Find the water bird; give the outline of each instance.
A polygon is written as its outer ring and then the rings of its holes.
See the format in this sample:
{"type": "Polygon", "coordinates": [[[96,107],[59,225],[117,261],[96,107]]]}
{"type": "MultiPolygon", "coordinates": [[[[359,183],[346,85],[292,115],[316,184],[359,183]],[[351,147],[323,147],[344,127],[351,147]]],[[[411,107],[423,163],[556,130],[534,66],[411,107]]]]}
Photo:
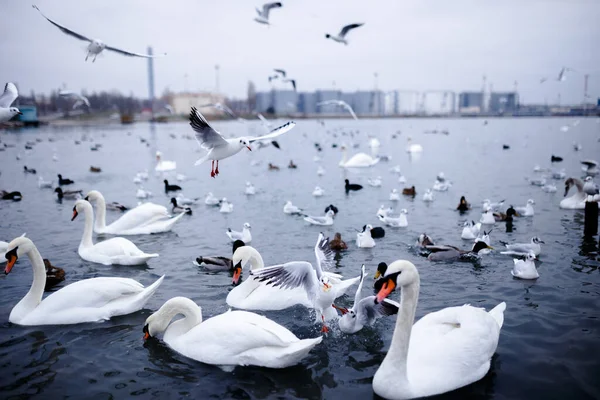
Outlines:
{"type": "Polygon", "coordinates": [[[534,262],[537,258],[534,252],[530,251],[527,255],[525,260],[517,259],[513,259],[514,265],[511,271],[512,276],[517,277],[515,278],[530,280],[539,278],[539,274],[537,270],[534,262]]]}
{"type": "Polygon", "coordinates": [[[342,155],[342,159],[338,165],[343,168],[367,168],[373,166],[379,162],[379,158],[374,158],[369,155],[365,153],[358,153],[354,155],[348,160],[347,157],[347,149],[345,145],[341,146],[342,155]]]}
{"type": "Polygon", "coordinates": [[[318,186],[316,186],[313,191],[312,194],[314,197],[319,197],[323,196],[324,192],[324,190],[318,186]]]}
{"type": "Polygon", "coordinates": [[[470,261],[478,259],[481,254],[486,254],[488,250],[494,249],[483,241],[478,241],[473,244],[471,250],[463,250],[453,246],[447,245],[435,245],[425,247],[431,252],[427,258],[431,261],[450,261],[457,260],[470,261]]]}
{"type": "Polygon", "coordinates": [[[565,186],[564,197],[566,197],[572,186],[576,187],[577,191],[576,193],[569,197],[564,199],[560,201],[559,207],[563,209],[584,209],[587,196],[583,189],[583,182],[576,178],[572,178],[565,179],[565,186]]]}
{"type": "Polygon", "coordinates": [[[242,240],[244,243],[249,244],[252,240],[251,229],[251,225],[247,222],[243,224],[243,229],[240,233],[240,231],[233,231],[229,228],[228,228],[226,233],[229,238],[233,243],[237,240],[242,240]]]}
{"type": "Polygon", "coordinates": [[[382,179],[381,176],[377,176],[379,177],[368,179],[368,184],[373,187],[381,187],[382,183],[382,179]]]}
{"type": "Polygon", "coordinates": [[[38,187],[41,188],[53,188],[52,181],[45,181],[41,175],[38,179],[38,187]]]}
{"type": "Polygon", "coordinates": [[[357,191],[362,189],[363,187],[362,185],[358,184],[350,184],[349,180],[347,179],[345,179],[345,189],[346,193],[350,192],[351,191],[357,191]]]}
{"type": "Polygon", "coordinates": [[[281,8],[283,3],[279,2],[270,2],[272,3],[267,3],[263,4],[262,9],[256,8],[256,11],[258,15],[254,20],[259,23],[263,24],[270,25],[269,18],[269,14],[271,9],[277,8],[281,8]]]}
{"type": "Polygon", "coordinates": [[[18,91],[16,87],[13,82],[9,82],[5,84],[4,90],[0,98],[0,123],[9,121],[11,119],[16,115],[24,115],[19,109],[15,107],[11,107],[12,103],[17,99],[18,95],[18,91]]]}
{"type": "Polygon", "coordinates": [[[59,29],[64,33],[75,38],[90,43],[87,47],[87,54],[85,60],[86,62],[90,56],[94,56],[92,62],[95,62],[97,56],[104,50],[112,51],[122,55],[133,57],[153,58],[165,56],[166,53],[158,55],[151,55],[136,53],[109,46],[98,39],[91,39],[83,35],[69,29],[57,23],[45,16],[37,6],[33,5],[32,7],[38,10],[44,18],[59,29]]]}
{"type": "Polygon", "coordinates": [[[28,168],[27,166],[24,166],[24,173],[35,174],[38,172],[36,170],[32,168],[28,168]]]}
{"type": "Polygon", "coordinates": [[[427,189],[423,196],[423,201],[426,202],[432,202],[434,201],[433,192],[430,190],[432,189],[427,189]]]}
{"type": "Polygon", "coordinates": [[[288,168],[291,169],[296,169],[297,167],[297,165],[292,161],[294,160],[290,160],[289,165],[288,163],[288,168]]]}
{"type": "Polygon", "coordinates": [[[189,198],[185,197],[183,193],[179,192],[176,196],[177,203],[184,206],[192,205],[197,203],[200,199],[201,198],[189,198]]]}
{"type": "Polygon", "coordinates": [[[593,183],[593,179],[591,176],[587,176],[584,181],[583,190],[587,195],[592,196],[599,194],[599,189],[598,185],[594,182],[593,183]]]}
{"type": "Polygon", "coordinates": [[[386,225],[392,227],[407,227],[408,223],[406,215],[407,215],[407,210],[405,209],[401,209],[399,217],[394,218],[389,216],[378,215],[379,220],[386,225]]]}
{"type": "Polygon", "coordinates": [[[172,205],[172,209],[171,209],[173,213],[184,213],[190,215],[192,214],[192,208],[181,205],[183,206],[179,206],[177,198],[173,197],[172,197],[170,201],[172,205]]]}
{"type": "Polygon", "coordinates": [[[343,240],[340,233],[336,232],[334,235],[334,237],[330,242],[330,246],[331,250],[336,251],[346,250],[347,249],[347,245],[343,240]]]}
{"type": "MultiPolygon", "coordinates": [[[[377,239],[385,237],[385,232],[384,228],[380,227],[371,227],[370,230],[371,236],[373,239],[377,239]]],[[[362,231],[366,231],[365,230],[367,226],[368,225],[364,225],[362,229],[362,231]]]]}
{"type": "Polygon", "coordinates": [[[415,186],[410,187],[412,188],[404,188],[402,192],[403,195],[412,196],[413,198],[416,194],[415,186]]]}
{"type": "Polygon", "coordinates": [[[335,214],[333,210],[330,210],[325,213],[325,216],[308,216],[304,217],[305,221],[311,223],[309,224],[325,226],[333,225],[333,218],[334,214],[335,214]]]}
{"type": "Polygon", "coordinates": [[[456,209],[461,212],[464,212],[468,211],[471,207],[469,203],[467,201],[465,197],[466,196],[461,196],[459,203],[456,209]]]}
{"type": "Polygon", "coordinates": [[[324,212],[326,213],[330,210],[332,210],[334,213],[334,215],[337,215],[339,211],[339,210],[335,205],[331,204],[330,204],[325,208],[324,212]]]}
{"type": "Polygon", "coordinates": [[[554,193],[558,190],[557,189],[556,185],[555,185],[551,183],[545,185],[541,188],[543,192],[549,193],[554,193]]]}
{"type": "Polygon", "coordinates": [[[494,217],[496,221],[501,222],[505,222],[511,221],[513,220],[513,216],[517,216],[518,217],[519,215],[512,205],[506,211],[506,213],[498,212],[493,212],[494,217]]]}
{"type": "Polygon", "coordinates": [[[63,191],[61,187],[57,187],[54,192],[57,193],[57,196],[59,200],[66,199],[75,199],[75,200],[83,198],[83,194],[82,190],[75,190],[63,191]]]}
{"type": "Polygon", "coordinates": [[[296,206],[292,204],[292,202],[288,200],[285,204],[283,208],[283,212],[286,214],[295,215],[301,215],[303,214],[303,210],[296,206]]]}
{"type": "Polygon", "coordinates": [[[157,162],[155,167],[155,171],[159,173],[162,173],[176,170],[176,163],[175,161],[165,160],[162,159],[162,154],[159,150],[156,153],[156,160],[157,162]]]}
{"type": "Polygon", "coordinates": [[[9,191],[2,190],[0,193],[2,200],[8,200],[19,201],[23,198],[21,192],[17,191],[7,192],[9,191]]]}
{"type": "Polygon", "coordinates": [[[360,248],[371,248],[375,246],[376,245],[371,235],[371,229],[373,229],[374,228],[370,225],[365,225],[362,231],[357,233],[356,245],[360,248]]]}
{"type": "Polygon", "coordinates": [[[216,197],[214,196],[212,192],[210,192],[206,194],[205,201],[204,200],[205,205],[213,206],[217,206],[220,205],[220,200],[216,197]]]}
{"type": "Polygon", "coordinates": [[[152,192],[146,190],[142,187],[141,187],[136,190],[136,198],[142,199],[146,199],[147,198],[152,197],[152,192]]]}
{"type": "Polygon", "coordinates": [[[90,166],[90,172],[96,173],[100,173],[102,171],[100,167],[90,166]]]}
{"type": "Polygon", "coordinates": [[[524,217],[534,216],[535,212],[534,211],[533,204],[535,204],[535,202],[533,199],[529,199],[524,207],[515,207],[515,209],[518,214],[518,216],[526,216],[524,217]]]}
{"type": "Polygon", "coordinates": [[[233,204],[229,202],[228,202],[227,198],[224,197],[221,201],[220,203],[220,207],[219,212],[222,213],[231,213],[233,210],[233,204]]]}
{"type": "Polygon", "coordinates": [[[44,290],[47,291],[52,288],[59,284],[65,280],[65,273],[64,269],[54,266],[51,263],[49,259],[43,259],[44,267],[45,265],[46,278],[44,290]]]}
{"type": "MultiPolygon", "coordinates": [[[[194,264],[198,266],[204,266],[207,270],[216,271],[233,271],[234,265],[231,258],[220,256],[208,256],[210,257],[199,256],[194,260],[194,264]]],[[[241,240],[235,240],[233,244],[232,254],[240,247],[245,246],[245,243],[241,240]]]]}
{"type": "Polygon", "coordinates": [[[411,153],[421,153],[423,150],[422,146],[419,144],[412,143],[412,138],[410,137],[407,138],[407,143],[406,152],[411,153]]]}
{"type": "Polygon", "coordinates": [[[520,243],[510,244],[503,241],[499,241],[506,247],[507,251],[500,252],[503,254],[518,255],[527,255],[531,250],[537,257],[541,252],[541,244],[545,244],[540,238],[536,236],[531,239],[530,243],[520,243]]]}
{"type": "Polygon", "coordinates": [[[196,161],[195,165],[198,165],[208,160],[212,160],[211,177],[217,176],[219,172],[218,165],[219,161],[232,156],[238,153],[245,147],[251,151],[250,144],[255,141],[269,139],[277,137],[290,130],[296,125],[295,122],[291,121],[275,129],[268,134],[258,137],[249,137],[251,138],[242,137],[230,139],[226,139],[209,125],[206,119],[198,111],[195,107],[192,107],[189,118],[190,124],[195,132],[195,136],[201,148],[208,150],[205,156],[196,161]],[[214,165],[216,160],[216,170],[214,165]]]}
{"type": "Polygon", "coordinates": [[[597,175],[600,171],[598,168],[598,164],[599,163],[594,160],[584,160],[580,163],[583,164],[582,170],[588,175],[593,176],[597,175]]]}
{"type": "Polygon", "coordinates": [[[315,105],[318,107],[329,106],[329,105],[338,107],[342,107],[344,109],[349,112],[354,120],[358,120],[358,118],[353,109],[349,104],[342,100],[329,100],[325,101],[319,102],[315,105]]]}
{"type": "Polygon", "coordinates": [[[163,179],[165,189],[165,193],[167,193],[173,191],[180,191],[183,189],[178,185],[173,185],[169,184],[168,180],[166,178],[164,181],[163,179]]]}
{"type": "Polygon", "coordinates": [[[472,221],[466,221],[463,225],[463,229],[461,233],[461,238],[467,240],[474,240],[479,234],[481,227],[482,223],[475,223],[475,222],[471,220],[472,221]]]}
{"type": "Polygon", "coordinates": [[[563,158],[558,156],[552,155],[551,158],[551,162],[562,162],[563,160],[563,158]]]}
{"type": "Polygon", "coordinates": [[[348,45],[348,40],[347,42],[346,36],[350,30],[351,30],[355,29],[364,25],[364,23],[355,23],[344,26],[337,35],[325,34],[325,38],[334,40],[335,42],[342,43],[346,45],[348,45]]]}
{"type": "Polygon", "coordinates": [[[389,200],[392,201],[399,201],[400,199],[400,195],[397,189],[393,188],[395,189],[392,189],[389,196],[389,200]]]}
{"type": "Polygon", "coordinates": [[[68,178],[63,178],[61,174],[58,174],[58,182],[59,186],[68,185],[69,185],[76,183],[72,180],[68,178]]]}

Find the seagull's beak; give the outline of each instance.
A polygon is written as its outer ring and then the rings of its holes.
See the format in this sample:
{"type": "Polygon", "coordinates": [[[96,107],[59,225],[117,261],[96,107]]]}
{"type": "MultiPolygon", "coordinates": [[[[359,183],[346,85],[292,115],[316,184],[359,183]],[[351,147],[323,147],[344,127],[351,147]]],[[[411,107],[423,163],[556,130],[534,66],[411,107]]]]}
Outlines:
{"type": "Polygon", "coordinates": [[[250,146],[246,146],[249,151],[252,151],[252,148],[250,146]]]}
{"type": "Polygon", "coordinates": [[[336,304],[332,304],[332,307],[338,310],[343,314],[341,315],[344,315],[348,313],[348,309],[344,307],[340,307],[335,305],[336,304]]]}
{"type": "Polygon", "coordinates": [[[332,287],[332,285],[327,283],[322,284],[324,285],[323,291],[326,292],[328,292],[332,287]]]}
{"type": "Polygon", "coordinates": [[[17,114],[19,115],[23,115],[23,113],[19,111],[17,114]]]}
{"type": "Polygon", "coordinates": [[[375,303],[380,303],[395,289],[396,285],[394,281],[390,278],[388,278],[388,279],[382,286],[382,287],[378,293],[375,300],[375,303]]]}
{"type": "Polygon", "coordinates": [[[78,214],[77,210],[73,210],[73,213],[71,221],[73,221],[78,215],[78,214]]]}

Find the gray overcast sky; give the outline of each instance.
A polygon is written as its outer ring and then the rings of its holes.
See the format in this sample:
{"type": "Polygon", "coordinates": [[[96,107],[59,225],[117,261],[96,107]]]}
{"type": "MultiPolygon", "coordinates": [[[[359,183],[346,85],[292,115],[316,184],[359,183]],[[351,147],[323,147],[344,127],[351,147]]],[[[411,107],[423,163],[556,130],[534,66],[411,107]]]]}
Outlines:
{"type": "MultiPolygon", "coordinates": [[[[400,89],[425,90],[480,90],[484,73],[495,90],[512,90],[515,79],[519,84],[519,91],[524,102],[554,101],[561,92],[563,102],[580,102],[583,96],[583,73],[590,73],[589,93],[596,99],[600,94],[600,0],[283,0],[283,8],[271,11],[271,28],[254,22],[256,2],[245,0],[182,0],[160,1],[138,0],[33,0],[48,17],[75,31],[117,47],[142,53],[150,43],[156,52],[167,52],[168,56],[155,61],[156,92],[159,96],[167,86],[172,90],[212,90],[215,86],[214,64],[220,64],[220,90],[230,96],[245,97],[248,79],[254,81],[259,91],[271,88],[266,78],[274,68],[285,68],[297,81],[300,92],[335,86],[346,91],[374,88],[374,71],[379,73],[378,87],[385,90],[400,89]],[[336,34],[344,24],[364,21],[364,26],[350,33],[348,47],[323,38],[326,32],[336,34]],[[541,76],[555,77],[563,65],[577,70],[568,76],[567,81],[539,83],[541,76]]],[[[146,61],[106,52],[93,63],[85,61],[84,43],[64,34],[44,19],[27,0],[0,0],[0,81],[15,81],[23,93],[49,91],[64,84],[71,90],[116,90],[147,97],[146,61]]]]}

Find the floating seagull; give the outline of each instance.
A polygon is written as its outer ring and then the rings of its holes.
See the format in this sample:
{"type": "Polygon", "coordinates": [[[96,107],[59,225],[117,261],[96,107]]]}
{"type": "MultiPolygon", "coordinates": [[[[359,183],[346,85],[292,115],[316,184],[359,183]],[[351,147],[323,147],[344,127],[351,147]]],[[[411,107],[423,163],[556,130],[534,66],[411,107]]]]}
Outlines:
{"type": "Polygon", "coordinates": [[[526,256],[529,252],[533,252],[537,257],[541,252],[541,248],[540,243],[544,243],[541,239],[537,237],[533,237],[530,243],[523,243],[509,244],[505,242],[499,241],[508,249],[500,254],[518,255],[522,255],[526,256]]]}
{"type": "Polygon", "coordinates": [[[216,197],[214,196],[212,192],[209,192],[206,197],[204,203],[206,204],[204,205],[216,206],[220,205],[220,200],[216,197]]]}
{"type": "Polygon", "coordinates": [[[328,100],[326,101],[320,102],[315,105],[318,107],[329,105],[334,105],[340,107],[342,107],[348,111],[356,121],[358,118],[354,111],[350,105],[344,101],[340,100],[328,100]]]}
{"type": "Polygon", "coordinates": [[[104,49],[116,52],[122,55],[134,57],[153,58],[165,56],[166,53],[159,55],[150,55],[131,52],[112,47],[107,45],[100,40],[96,39],[90,39],[67,28],[58,24],[45,16],[37,6],[33,5],[32,7],[38,10],[42,16],[64,33],[83,41],[89,42],[87,49],[87,55],[85,60],[87,61],[90,55],[94,55],[93,61],[94,63],[96,58],[104,49]]]}
{"type": "Polygon", "coordinates": [[[268,25],[270,25],[269,18],[269,13],[271,9],[276,8],[281,8],[283,3],[279,2],[273,2],[271,3],[267,3],[262,6],[262,10],[256,8],[258,15],[254,20],[257,22],[268,25]]]}
{"type": "Polygon", "coordinates": [[[583,190],[587,195],[593,196],[599,194],[599,190],[598,186],[594,181],[593,183],[593,179],[591,176],[587,176],[584,181],[583,190]]]}
{"type": "Polygon", "coordinates": [[[3,94],[0,97],[0,123],[8,121],[16,115],[23,115],[18,108],[9,106],[15,101],[18,96],[18,91],[16,87],[13,83],[9,82],[5,86],[3,94]]]}
{"type": "Polygon", "coordinates": [[[196,139],[202,148],[209,151],[205,156],[196,161],[195,165],[198,165],[208,160],[212,160],[211,177],[214,177],[219,174],[218,165],[219,160],[230,157],[238,153],[245,147],[252,151],[250,144],[253,142],[276,137],[292,129],[297,124],[291,121],[271,131],[269,134],[258,137],[243,137],[230,139],[226,139],[219,133],[212,128],[202,114],[193,106],[190,113],[190,124],[194,130],[196,139]],[[216,169],[213,162],[216,161],[216,169]]]}
{"type": "Polygon", "coordinates": [[[223,198],[221,201],[221,206],[219,212],[222,213],[231,213],[233,210],[233,204],[227,201],[227,198],[223,198]]]}
{"type": "Polygon", "coordinates": [[[433,196],[433,192],[429,189],[427,189],[423,196],[423,201],[426,202],[433,202],[434,198],[433,196]]]}
{"type": "Polygon", "coordinates": [[[529,199],[524,207],[515,207],[515,209],[519,215],[520,216],[526,216],[526,217],[530,216],[534,216],[534,211],[533,204],[535,204],[535,202],[533,199],[529,199]]]}
{"type": "Polygon", "coordinates": [[[305,216],[304,220],[314,225],[318,225],[325,226],[333,225],[333,217],[336,213],[332,210],[328,210],[330,211],[327,211],[324,217],[310,216],[305,216]]]}
{"type": "Polygon", "coordinates": [[[315,197],[319,197],[323,196],[324,192],[323,189],[318,186],[316,186],[312,193],[313,196],[315,197]]]}
{"type": "Polygon", "coordinates": [[[371,248],[375,246],[375,242],[371,234],[371,230],[374,228],[370,225],[366,225],[363,230],[362,232],[358,232],[357,235],[356,243],[357,247],[362,248],[371,248]]]}
{"type": "Polygon", "coordinates": [[[250,233],[251,225],[247,222],[243,224],[243,229],[240,233],[240,231],[232,231],[229,227],[226,233],[232,242],[234,242],[237,240],[242,240],[245,244],[249,244],[251,242],[252,238],[251,231],[250,233]]]}
{"type": "Polygon", "coordinates": [[[476,223],[473,221],[466,221],[463,225],[463,229],[461,235],[461,239],[471,240],[475,239],[479,234],[481,227],[482,223],[476,223]]]}
{"type": "Polygon", "coordinates": [[[539,278],[539,274],[536,268],[534,260],[536,260],[536,256],[534,252],[530,251],[527,255],[525,260],[513,259],[514,265],[511,273],[514,277],[522,279],[535,279],[539,278]]]}
{"type": "Polygon", "coordinates": [[[283,210],[284,213],[286,214],[295,215],[302,214],[302,209],[298,208],[298,207],[293,205],[291,201],[288,200],[285,204],[283,210]]]}
{"type": "Polygon", "coordinates": [[[248,195],[252,195],[256,194],[256,190],[254,186],[253,186],[251,182],[246,182],[245,194],[248,195]]]}
{"type": "Polygon", "coordinates": [[[344,43],[346,46],[348,43],[345,37],[350,30],[357,28],[365,24],[361,23],[354,23],[356,24],[352,24],[344,26],[341,30],[337,36],[335,36],[328,34],[325,35],[326,38],[331,39],[339,43],[344,43]]]}
{"type": "Polygon", "coordinates": [[[396,218],[379,214],[378,215],[379,220],[386,225],[390,227],[406,227],[408,226],[407,217],[406,218],[407,210],[403,208],[400,212],[400,216],[396,218]]]}

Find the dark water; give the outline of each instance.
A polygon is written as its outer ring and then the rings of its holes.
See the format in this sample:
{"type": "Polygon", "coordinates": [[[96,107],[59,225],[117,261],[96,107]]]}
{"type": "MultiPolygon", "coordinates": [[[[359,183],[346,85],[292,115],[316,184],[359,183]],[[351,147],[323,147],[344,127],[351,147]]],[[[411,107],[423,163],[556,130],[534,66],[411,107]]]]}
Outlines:
{"type": "MultiPolygon", "coordinates": [[[[0,153],[0,189],[22,191],[23,202],[0,202],[0,240],[10,240],[26,231],[44,256],[67,271],[67,283],[97,276],[131,277],[147,285],[164,273],[167,278],[143,311],[102,323],[67,326],[22,327],[7,323],[10,310],[27,291],[32,280],[29,260],[20,260],[10,275],[0,277],[0,389],[3,398],[27,397],[124,398],[328,398],[362,399],[373,397],[371,381],[390,344],[395,318],[389,318],[350,337],[335,330],[299,365],[290,369],[237,368],[231,373],[182,357],[157,340],[143,344],[142,324],[150,313],[176,294],[189,297],[201,305],[206,318],[226,311],[225,296],[232,286],[229,275],[208,273],[191,264],[196,255],[230,255],[230,244],[224,232],[228,226],[239,230],[245,221],[252,224],[253,243],[269,265],[294,260],[313,261],[313,246],[320,229],[281,212],[288,198],[315,216],[332,202],[341,210],[333,226],[323,230],[329,236],[339,230],[351,247],[338,258],[336,271],[354,277],[364,262],[372,275],[377,262],[408,258],[418,266],[421,277],[421,294],[416,317],[444,307],[468,303],[489,309],[504,300],[507,304],[504,327],[490,373],[481,381],[443,397],[447,398],[542,399],[591,399],[600,397],[600,348],[598,240],[583,240],[583,212],[558,209],[563,182],[555,181],[559,191],[550,195],[524,181],[526,176],[534,177],[533,165],[549,166],[550,154],[562,155],[567,175],[581,176],[579,159],[600,158],[600,123],[588,118],[565,133],[559,127],[575,123],[572,119],[501,119],[484,126],[481,120],[389,120],[329,121],[325,127],[314,121],[300,121],[296,129],[280,140],[282,151],[271,148],[241,154],[222,162],[219,179],[209,178],[209,164],[194,168],[193,163],[200,155],[195,142],[181,137],[192,132],[187,124],[116,126],[96,128],[47,128],[1,133],[2,141],[17,145],[0,153]],[[108,200],[136,205],[134,173],[145,168],[153,172],[155,152],[159,148],[167,160],[177,160],[178,170],[189,178],[182,184],[188,197],[204,196],[209,191],[234,203],[234,212],[227,215],[200,204],[168,234],[129,237],[143,250],[161,253],[145,267],[108,267],[80,260],[77,251],[84,221],[70,222],[72,202],[57,203],[52,190],[37,188],[37,176],[56,180],[56,172],[75,180],[74,188],[100,190],[108,200]],[[536,234],[546,241],[538,265],[540,279],[530,282],[511,278],[512,258],[494,252],[477,263],[433,264],[416,254],[411,247],[419,233],[426,232],[439,242],[468,247],[472,244],[459,238],[464,219],[480,219],[479,203],[486,198],[523,206],[529,197],[536,201],[534,218],[518,219],[511,234],[497,223],[492,234],[492,245],[499,247],[499,241],[527,241],[536,234]],[[390,189],[402,187],[388,169],[397,164],[419,193],[414,200],[403,198],[394,208],[408,208],[409,228],[392,230],[371,249],[355,248],[355,229],[367,223],[378,225],[376,210],[387,201],[390,189]],[[368,188],[346,197],[343,190],[344,172],[337,166],[342,154],[330,144],[358,142],[360,151],[368,152],[366,133],[376,134],[382,144],[381,153],[393,155],[393,160],[364,171],[346,173],[351,181],[366,184],[368,177],[383,176],[382,188],[368,188]],[[426,205],[420,197],[441,170],[455,185],[446,193],[435,192],[435,202],[426,205]],[[421,159],[409,159],[404,151],[407,135],[425,147],[421,159]],[[452,211],[463,193],[476,206],[466,217],[452,211]],[[316,173],[314,141],[322,143],[321,162],[327,173],[321,178],[316,173]],[[91,142],[73,143],[85,133],[104,145],[99,152],[90,151],[91,142]],[[335,128],[361,129],[354,139],[326,132],[335,128]],[[245,181],[253,182],[260,193],[250,198],[243,195],[245,181]],[[424,129],[449,128],[449,136],[423,134],[424,129]],[[327,191],[322,199],[310,196],[315,184],[327,191]],[[24,151],[25,140],[44,139],[30,151],[24,151]],[[22,174],[23,164],[38,170],[38,176],[22,174]],[[278,172],[266,171],[267,161],[284,167],[278,172]],[[299,166],[296,171],[284,168],[292,157],[299,166]],[[102,174],[88,173],[90,165],[101,166],[102,174]],[[573,151],[573,140],[584,145],[580,153],[573,151]],[[140,143],[138,135],[148,139],[150,146],[140,143]],[[262,160],[260,166],[251,166],[251,160],[262,160]],[[403,133],[395,139],[390,138],[399,129],[403,133]]],[[[302,338],[318,336],[319,330],[306,310],[301,307],[265,314],[302,338]]],[[[217,129],[238,135],[261,133],[258,124],[216,123],[217,129]]],[[[151,201],[167,205],[161,179],[152,176],[144,186],[156,195],[151,201]]],[[[350,305],[352,293],[341,302],[350,305]]],[[[118,216],[109,212],[108,222],[118,216]]]]}

